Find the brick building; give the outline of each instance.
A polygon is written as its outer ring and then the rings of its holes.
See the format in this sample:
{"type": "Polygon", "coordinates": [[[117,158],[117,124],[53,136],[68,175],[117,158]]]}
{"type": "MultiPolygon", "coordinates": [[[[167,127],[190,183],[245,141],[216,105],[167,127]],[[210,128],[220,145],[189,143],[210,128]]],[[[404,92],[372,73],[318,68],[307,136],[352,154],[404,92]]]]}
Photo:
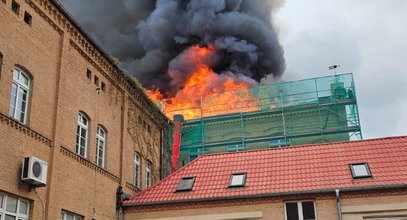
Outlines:
{"type": "Polygon", "coordinates": [[[116,193],[121,187],[124,193],[131,194],[148,187],[160,180],[164,173],[162,168],[164,140],[169,121],[148,99],[141,88],[117,66],[107,53],[101,49],[56,1],[44,0],[0,0],[0,165],[0,220],[23,219],[53,219],[92,219],[99,220],[120,218],[122,212],[116,209],[116,193]],[[46,187],[33,188],[27,182],[21,181],[22,160],[26,157],[34,157],[47,163],[40,166],[35,174],[45,178],[46,187]]]}
{"type": "Polygon", "coordinates": [[[125,220],[195,220],[214,219],[230,220],[234,219],[245,220],[269,220],[273,219],[300,220],[407,220],[407,150],[407,136],[310,145],[207,155],[200,156],[165,179],[150,188],[138,193],[125,202],[125,220]]]}

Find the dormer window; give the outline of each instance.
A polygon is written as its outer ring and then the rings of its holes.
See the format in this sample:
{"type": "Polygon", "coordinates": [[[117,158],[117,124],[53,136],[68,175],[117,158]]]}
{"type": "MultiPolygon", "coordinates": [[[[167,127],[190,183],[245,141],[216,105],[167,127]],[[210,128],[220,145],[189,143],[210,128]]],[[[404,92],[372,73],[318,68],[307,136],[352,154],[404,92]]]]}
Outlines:
{"type": "Polygon", "coordinates": [[[372,177],[369,167],[367,163],[357,163],[353,164],[350,164],[350,167],[353,178],[368,178],[372,177]]]}
{"type": "Polygon", "coordinates": [[[246,180],[246,173],[235,173],[237,174],[232,174],[230,178],[229,187],[241,187],[245,186],[246,180]]]}
{"type": "Polygon", "coordinates": [[[193,186],[195,181],[195,177],[183,177],[185,178],[181,178],[181,180],[177,188],[176,192],[191,191],[192,191],[193,186]]]}

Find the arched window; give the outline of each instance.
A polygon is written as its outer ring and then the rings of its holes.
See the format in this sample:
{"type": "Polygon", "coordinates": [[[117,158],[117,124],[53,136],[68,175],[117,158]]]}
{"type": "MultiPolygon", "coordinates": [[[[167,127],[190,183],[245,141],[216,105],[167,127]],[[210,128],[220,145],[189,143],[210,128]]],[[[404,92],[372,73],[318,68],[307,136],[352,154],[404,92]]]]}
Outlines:
{"type": "Polygon", "coordinates": [[[141,187],[141,159],[140,155],[136,152],[135,154],[134,161],[134,185],[140,189],[141,187]]]}
{"type": "Polygon", "coordinates": [[[87,153],[88,133],[89,120],[84,114],[80,113],[78,114],[77,123],[77,127],[76,146],[76,153],[85,158],[86,158],[87,153]]]}
{"type": "Polygon", "coordinates": [[[9,115],[19,121],[23,123],[26,123],[27,115],[27,110],[29,97],[30,87],[30,79],[26,73],[21,69],[16,67],[13,72],[13,79],[10,98],[9,115]]]}
{"type": "Polygon", "coordinates": [[[149,188],[152,184],[152,165],[150,161],[147,161],[146,166],[146,188],[149,188]]]}
{"type": "Polygon", "coordinates": [[[106,133],[104,129],[100,126],[97,127],[96,140],[96,164],[99,166],[104,167],[105,161],[105,155],[106,137],[106,133]]]}

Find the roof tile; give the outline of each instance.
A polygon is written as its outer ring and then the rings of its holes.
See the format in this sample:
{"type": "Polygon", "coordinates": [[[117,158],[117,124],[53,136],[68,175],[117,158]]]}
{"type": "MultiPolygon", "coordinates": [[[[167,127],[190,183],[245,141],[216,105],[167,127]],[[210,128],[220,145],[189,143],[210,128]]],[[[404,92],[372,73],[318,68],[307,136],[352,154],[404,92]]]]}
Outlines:
{"type": "Polygon", "coordinates": [[[207,199],[220,197],[243,196],[266,194],[341,188],[361,187],[400,184],[407,184],[407,170],[403,168],[407,166],[407,136],[366,140],[309,145],[229,153],[206,155],[199,157],[157,184],[135,195],[125,203],[129,204],[136,203],[149,203],[182,200],[207,199]],[[373,178],[361,179],[354,180],[351,175],[349,163],[368,162],[373,178]],[[247,172],[246,187],[232,189],[228,188],[230,174],[241,172],[247,172]],[[192,192],[174,193],[181,178],[195,175],[196,179],[192,192]]]}

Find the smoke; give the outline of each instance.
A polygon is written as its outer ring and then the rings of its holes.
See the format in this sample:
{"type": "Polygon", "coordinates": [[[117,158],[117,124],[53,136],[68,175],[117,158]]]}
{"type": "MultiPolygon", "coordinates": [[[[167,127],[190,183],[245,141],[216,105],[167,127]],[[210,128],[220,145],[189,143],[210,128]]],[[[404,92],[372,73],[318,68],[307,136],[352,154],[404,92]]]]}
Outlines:
{"type": "Polygon", "coordinates": [[[129,73],[137,77],[146,88],[159,88],[164,94],[173,95],[180,89],[190,73],[189,64],[180,61],[182,54],[194,45],[206,46],[211,45],[218,50],[208,63],[215,72],[226,77],[259,81],[266,76],[272,75],[272,78],[279,78],[285,70],[285,62],[282,49],[272,22],[272,13],[283,5],[283,0],[144,0],[120,0],[116,1],[106,0],[61,0],[64,5],[107,51],[121,60],[123,67],[127,69],[129,73]],[[168,74],[171,72],[177,72],[177,74],[168,74]]]}

